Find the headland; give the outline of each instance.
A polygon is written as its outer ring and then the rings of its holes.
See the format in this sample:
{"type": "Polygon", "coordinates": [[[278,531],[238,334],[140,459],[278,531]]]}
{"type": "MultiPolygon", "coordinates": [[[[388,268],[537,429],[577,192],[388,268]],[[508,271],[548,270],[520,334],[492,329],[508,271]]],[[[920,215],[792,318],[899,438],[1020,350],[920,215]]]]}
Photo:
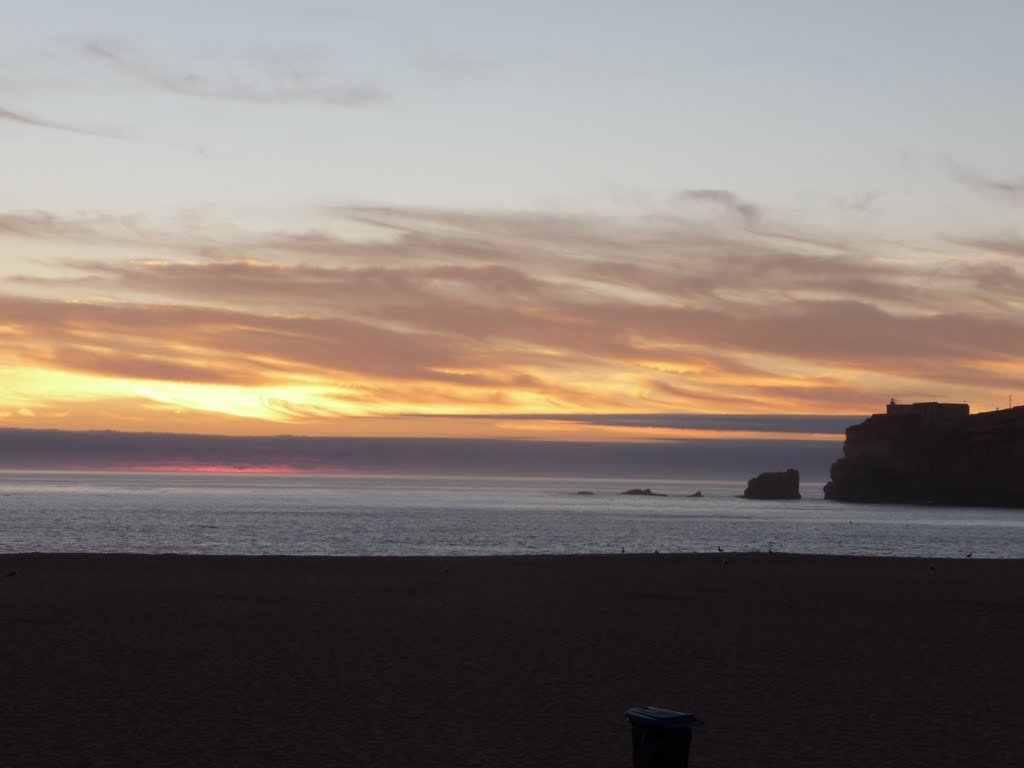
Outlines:
{"type": "Polygon", "coordinates": [[[847,428],[842,457],[831,466],[831,480],[824,488],[825,498],[840,501],[1024,507],[1024,406],[971,414],[968,405],[932,402],[905,404],[890,402],[884,414],[875,414],[863,422],[847,428]]]}

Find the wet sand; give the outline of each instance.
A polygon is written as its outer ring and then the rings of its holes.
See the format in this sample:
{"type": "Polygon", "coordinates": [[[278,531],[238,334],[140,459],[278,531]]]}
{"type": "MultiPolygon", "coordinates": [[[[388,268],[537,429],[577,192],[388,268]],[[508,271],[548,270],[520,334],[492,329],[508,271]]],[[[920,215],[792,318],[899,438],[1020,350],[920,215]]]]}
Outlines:
{"type": "Polygon", "coordinates": [[[516,558],[241,558],[158,556],[0,555],[0,766],[629,766],[625,708],[642,703],[699,713],[707,724],[695,730],[690,761],[693,766],[1018,766],[1024,754],[1024,561],[911,560],[763,555],[672,555],[516,558]]]}

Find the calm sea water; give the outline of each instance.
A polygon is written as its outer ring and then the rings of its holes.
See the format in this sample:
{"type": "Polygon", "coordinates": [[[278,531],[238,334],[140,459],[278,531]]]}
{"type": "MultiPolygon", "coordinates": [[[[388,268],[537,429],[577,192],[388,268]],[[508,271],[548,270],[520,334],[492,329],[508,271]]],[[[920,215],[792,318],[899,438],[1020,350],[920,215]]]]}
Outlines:
{"type": "Polygon", "coordinates": [[[741,499],[743,483],[654,481],[643,484],[667,497],[622,496],[621,492],[635,484],[608,480],[148,474],[0,473],[0,552],[86,552],[329,555],[483,555],[645,552],[736,552],[759,551],[859,555],[1024,558],[1024,510],[852,504],[824,501],[820,484],[802,484],[802,501],[766,502],[741,499]],[[687,497],[699,489],[705,498],[687,497]]]}

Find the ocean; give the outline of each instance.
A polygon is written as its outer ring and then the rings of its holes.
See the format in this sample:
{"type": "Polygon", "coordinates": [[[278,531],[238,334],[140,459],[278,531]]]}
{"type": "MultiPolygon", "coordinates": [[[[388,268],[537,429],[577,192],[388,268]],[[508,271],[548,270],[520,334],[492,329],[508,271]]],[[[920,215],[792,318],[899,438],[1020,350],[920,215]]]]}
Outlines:
{"type": "Polygon", "coordinates": [[[641,484],[609,479],[486,478],[148,473],[0,472],[0,553],[48,552],[157,553],[240,555],[404,556],[638,553],[773,552],[870,556],[1024,558],[1024,510],[900,505],[861,505],[823,500],[820,483],[802,482],[803,500],[767,502],[742,499],[742,482],[653,481],[641,484]],[[628,496],[621,492],[640,485],[667,496],[628,496]],[[688,496],[701,490],[702,499],[688,496]]]}

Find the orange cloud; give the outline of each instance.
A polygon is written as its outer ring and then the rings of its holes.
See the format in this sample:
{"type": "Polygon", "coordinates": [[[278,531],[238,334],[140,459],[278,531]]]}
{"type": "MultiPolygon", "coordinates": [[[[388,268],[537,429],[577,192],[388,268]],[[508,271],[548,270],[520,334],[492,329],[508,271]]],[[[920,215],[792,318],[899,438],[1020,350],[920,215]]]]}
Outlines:
{"type": "MultiPolygon", "coordinates": [[[[792,233],[733,231],[679,217],[604,222],[584,217],[371,208],[327,209],[322,232],[151,233],[141,220],[97,216],[76,221],[44,213],[0,215],[0,237],[108,246],[110,258],[58,258],[35,267],[27,263],[3,279],[0,325],[9,409],[6,423],[58,425],[69,412],[79,427],[187,420],[247,433],[283,427],[324,435],[354,416],[388,417],[387,429],[419,431],[403,414],[871,412],[890,397],[1000,402],[1020,378],[1022,268],[1012,254],[973,249],[974,260],[872,253],[871,243],[839,243],[792,233]],[[352,221],[376,231],[373,236],[344,234],[352,221]],[[87,418],[94,403],[111,404],[93,423],[87,418]]],[[[696,199],[737,207],[740,199],[705,189],[696,199]]]]}

